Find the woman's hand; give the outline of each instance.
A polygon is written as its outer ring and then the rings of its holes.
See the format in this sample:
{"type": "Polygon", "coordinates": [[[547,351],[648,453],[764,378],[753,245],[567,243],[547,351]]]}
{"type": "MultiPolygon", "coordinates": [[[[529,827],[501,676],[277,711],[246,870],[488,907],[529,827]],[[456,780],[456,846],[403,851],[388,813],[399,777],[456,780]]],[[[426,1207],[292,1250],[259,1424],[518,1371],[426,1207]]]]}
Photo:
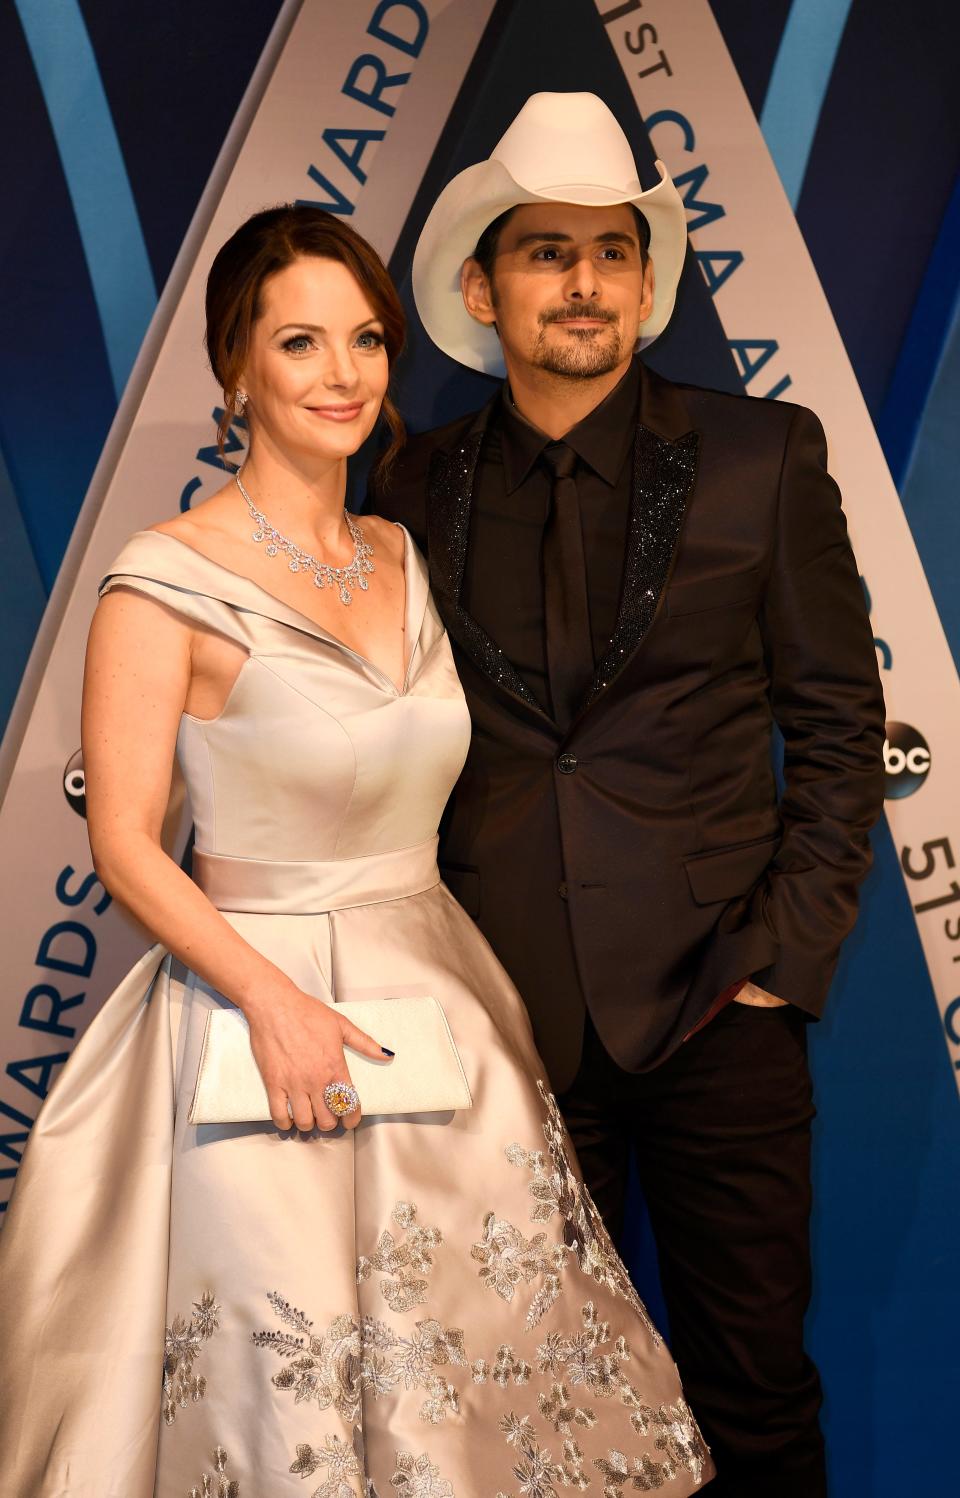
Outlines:
{"type": "Polygon", "coordinates": [[[377,1061],[390,1060],[390,1053],[339,1013],[335,1005],[326,1004],[292,985],[258,1004],[252,1016],[247,1009],[252,1050],[267,1090],[272,1120],[279,1130],[297,1129],[306,1132],[315,1126],[329,1132],[341,1122],[345,1128],[354,1129],[362,1116],[359,1108],[339,1119],[329,1110],[322,1093],[330,1082],[350,1082],[350,1075],[344,1055],[344,1044],[377,1061]]]}

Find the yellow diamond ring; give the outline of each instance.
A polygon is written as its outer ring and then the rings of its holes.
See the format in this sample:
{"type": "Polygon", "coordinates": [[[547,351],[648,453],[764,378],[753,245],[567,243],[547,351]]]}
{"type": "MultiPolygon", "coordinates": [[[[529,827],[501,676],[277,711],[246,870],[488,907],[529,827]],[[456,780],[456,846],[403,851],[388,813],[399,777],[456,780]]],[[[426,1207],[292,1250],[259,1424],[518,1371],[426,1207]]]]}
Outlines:
{"type": "Polygon", "coordinates": [[[324,1088],[323,1095],[324,1100],[331,1113],[341,1119],[360,1108],[360,1100],[357,1091],[351,1084],[341,1081],[335,1081],[330,1083],[324,1088]]]}

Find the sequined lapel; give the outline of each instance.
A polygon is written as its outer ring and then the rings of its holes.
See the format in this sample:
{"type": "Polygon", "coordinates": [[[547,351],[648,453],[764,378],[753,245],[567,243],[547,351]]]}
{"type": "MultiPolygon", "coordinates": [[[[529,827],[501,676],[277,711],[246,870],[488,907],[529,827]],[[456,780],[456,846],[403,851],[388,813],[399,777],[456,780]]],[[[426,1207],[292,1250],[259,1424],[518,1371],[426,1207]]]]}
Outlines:
{"type": "Polygon", "coordinates": [[[436,604],[450,634],[482,673],[545,722],[552,722],[506,655],[462,604],[462,596],[476,468],[491,409],[490,404],[480,412],[458,441],[433,453],[428,480],[427,526],[430,579],[436,604]]]}
{"type": "Polygon", "coordinates": [[[594,704],[625,666],[644,639],[654,619],[673,566],[689,499],[695,483],[699,452],[699,433],[689,429],[688,413],[677,388],[645,369],[633,458],[634,465],[631,506],[618,617],[609,646],[598,665],[584,709],[594,704]]]}
{"type": "MultiPolygon", "coordinates": [[[[634,444],[632,493],[619,612],[610,645],[598,665],[581,713],[594,705],[638,649],[653,622],[672,570],[687,506],[696,481],[700,435],[690,428],[689,416],[679,388],[644,367],[642,375],[640,413],[634,444]]],[[[474,485],[478,459],[493,403],[489,404],[463,429],[461,437],[433,454],[428,481],[427,521],[431,587],[440,613],[449,632],[479,670],[544,723],[556,727],[505,654],[463,606],[462,595],[474,485]]]]}

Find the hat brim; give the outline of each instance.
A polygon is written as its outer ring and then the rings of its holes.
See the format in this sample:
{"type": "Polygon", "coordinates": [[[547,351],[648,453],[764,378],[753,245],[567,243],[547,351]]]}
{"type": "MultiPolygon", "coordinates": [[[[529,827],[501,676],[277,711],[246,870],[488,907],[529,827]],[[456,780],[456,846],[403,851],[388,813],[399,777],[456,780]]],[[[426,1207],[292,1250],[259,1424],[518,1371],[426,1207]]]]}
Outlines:
{"type": "Polygon", "coordinates": [[[444,188],[425,223],[414,255],[412,275],[414,297],[423,325],[434,343],[451,357],[466,366],[496,377],[505,372],[497,331],[473,320],[464,306],[460,283],[462,264],[471,256],[484,229],[509,208],[531,203],[563,202],[586,206],[611,206],[630,203],[644,214],[650,226],[650,255],[655,267],[654,307],[642,329],[641,347],[646,347],[664,330],[672,314],[686,250],[686,217],[683,201],[660,160],[656,164],[661,179],[654,188],[643,190],[639,182],[619,188],[587,184],[559,184],[534,192],[517,182],[501,161],[491,159],[464,170],[444,188]]]}

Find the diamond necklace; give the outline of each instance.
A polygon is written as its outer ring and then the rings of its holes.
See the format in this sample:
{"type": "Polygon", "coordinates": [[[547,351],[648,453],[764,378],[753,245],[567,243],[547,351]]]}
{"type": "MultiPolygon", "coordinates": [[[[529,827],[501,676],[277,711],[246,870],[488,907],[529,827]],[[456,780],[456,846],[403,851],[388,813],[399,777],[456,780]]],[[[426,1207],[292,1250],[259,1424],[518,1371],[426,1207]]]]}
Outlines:
{"type": "Polygon", "coordinates": [[[267,556],[274,557],[281,553],[288,557],[288,567],[291,572],[310,572],[315,587],[322,589],[327,586],[336,587],[342,604],[349,605],[352,600],[351,587],[357,587],[362,591],[368,591],[367,576],[375,571],[372,546],[366,540],[360,527],[345,508],[344,517],[354,548],[354,557],[346,567],[336,567],[321,561],[281,534],[255,505],[243,484],[239,472],[234,475],[237,486],[257,527],[252,533],[252,540],[257,543],[267,542],[265,549],[267,556]]]}

